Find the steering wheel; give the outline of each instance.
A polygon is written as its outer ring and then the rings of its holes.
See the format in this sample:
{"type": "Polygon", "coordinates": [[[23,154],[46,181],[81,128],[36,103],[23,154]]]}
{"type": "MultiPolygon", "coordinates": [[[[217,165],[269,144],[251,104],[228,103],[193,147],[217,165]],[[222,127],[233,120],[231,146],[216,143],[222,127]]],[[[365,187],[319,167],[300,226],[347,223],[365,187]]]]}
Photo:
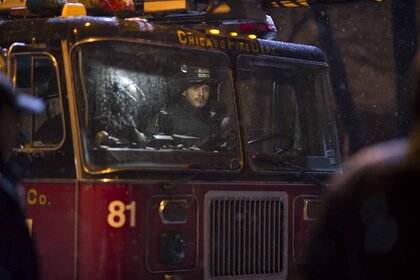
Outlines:
{"type": "Polygon", "coordinates": [[[285,152],[289,151],[293,146],[294,142],[294,138],[287,134],[278,132],[279,133],[273,133],[260,137],[252,139],[253,140],[248,141],[248,145],[259,143],[275,139],[282,139],[286,141],[286,145],[283,146],[278,149],[277,148],[276,154],[282,154],[285,152]]]}

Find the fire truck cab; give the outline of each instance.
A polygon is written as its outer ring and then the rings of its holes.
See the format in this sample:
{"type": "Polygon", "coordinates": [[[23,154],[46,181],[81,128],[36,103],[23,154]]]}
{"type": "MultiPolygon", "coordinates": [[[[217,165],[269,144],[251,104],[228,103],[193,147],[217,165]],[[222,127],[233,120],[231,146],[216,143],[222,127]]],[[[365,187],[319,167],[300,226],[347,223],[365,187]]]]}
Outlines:
{"type": "MultiPolygon", "coordinates": [[[[26,116],[21,120],[22,140],[14,156],[25,169],[23,183],[28,224],[38,249],[43,279],[291,279],[299,262],[302,243],[322,204],[326,178],[342,169],[331,100],[331,89],[327,64],[323,53],[316,47],[269,40],[229,31],[196,20],[201,14],[180,14],[164,17],[91,15],[85,14],[85,6],[73,3],[59,6],[60,14],[52,15],[38,3],[30,5],[24,11],[8,7],[6,0],[0,4],[7,8],[0,21],[0,70],[6,73],[17,89],[44,99],[47,105],[46,113],[26,116]],[[192,88],[205,93],[189,102],[186,98],[192,88]],[[201,104],[191,108],[193,102],[201,104]]],[[[144,1],[144,8],[154,9],[153,1],[144,1]]],[[[163,1],[169,6],[178,1],[163,1]]]]}

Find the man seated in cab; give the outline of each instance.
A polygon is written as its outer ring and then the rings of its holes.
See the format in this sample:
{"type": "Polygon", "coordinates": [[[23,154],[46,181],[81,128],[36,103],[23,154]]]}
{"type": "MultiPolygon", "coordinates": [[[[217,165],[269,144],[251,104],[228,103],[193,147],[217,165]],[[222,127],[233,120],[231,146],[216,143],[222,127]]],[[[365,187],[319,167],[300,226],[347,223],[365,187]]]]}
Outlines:
{"type": "Polygon", "coordinates": [[[39,96],[45,101],[46,105],[46,114],[47,118],[44,122],[39,128],[36,132],[34,137],[35,145],[52,145],[60,143],[63,137],[63,127],[60,100],[56,86],[52,86],[42,92],[39,96]]]}
{"type": "Polygon", "coordinates": [[[180,68],[179,78],[183,88],[179,95],[178,101],[165,108],[161,108],[157,116],[154,117],[146,130],[151,140],[158,135],[172,135],[179,142],[188,146],[195,146],[199,148],[210,149],[220,147],[224,142],[222,130],[227,130],[229,121],[224,104],[212,99],[212,94],[219,82],[215,79],[214,74],[209,68],[203,67],[191,66],[183,64],[180,68]]]}

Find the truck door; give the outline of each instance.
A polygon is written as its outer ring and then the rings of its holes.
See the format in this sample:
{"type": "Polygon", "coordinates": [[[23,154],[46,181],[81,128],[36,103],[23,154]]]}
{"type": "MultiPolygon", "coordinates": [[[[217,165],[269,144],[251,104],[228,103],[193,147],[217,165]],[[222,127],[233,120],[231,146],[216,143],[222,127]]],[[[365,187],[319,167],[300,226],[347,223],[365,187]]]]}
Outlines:
{"type": "Polygon", "coordinates": [[[66,137],[66,130],[62,79],[60,77],[59,65],[60,61],[59,55],[51,53],[45,49],[35,48],[19,43],[15,43],[9,47],[7,54],[7,72],[17,89],[28,94],[42,98],[46,104],[45,112],[37,115],[31,114],[24,115],[20,120],[20,129],[21,134],[19,146],[15,149],[15,159],[23,168],[22,174],[26,179],[22,184],[25,191],[27,220],[31,235],[34,238],[39,255],[42,275],[52,279],[74,279],[75,239],[75,213],[76,193],[74,168],[70,137],[66,137]]]}

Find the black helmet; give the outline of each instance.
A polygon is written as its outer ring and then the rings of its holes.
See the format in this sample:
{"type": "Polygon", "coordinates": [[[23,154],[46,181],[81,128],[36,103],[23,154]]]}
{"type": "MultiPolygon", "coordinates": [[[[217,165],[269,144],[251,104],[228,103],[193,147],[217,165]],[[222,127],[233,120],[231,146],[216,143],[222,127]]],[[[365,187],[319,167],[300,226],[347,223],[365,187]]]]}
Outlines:
{"type": "Polygon", "coordinates": [[[44,100],[48,100],[50,99],[59,97],[59,95],[57,83],[56,79],[50,79],[52,80],[47,80],[38,86],[39,87],[39,91],[38,96],[44,100]]]}
{"type": "Polygon", "coordinates": [[[58,98],[59,96],[58,92],[56,91],[52,91],[52,92],[48,90],[44,90],[40,93],[39,97],[40,97],[44,100],[48,100],[54,98],[58,98]]]}
{"type": "Polygon", "coordinates": [[[214,72],[210,68],[201,66],[194,66],[183,64],[180,67],[180,78],[184,81],[189,84],[192,83],[197,83],[214,84],[218,83],[218,80],[216,80],[214,72]]]}

